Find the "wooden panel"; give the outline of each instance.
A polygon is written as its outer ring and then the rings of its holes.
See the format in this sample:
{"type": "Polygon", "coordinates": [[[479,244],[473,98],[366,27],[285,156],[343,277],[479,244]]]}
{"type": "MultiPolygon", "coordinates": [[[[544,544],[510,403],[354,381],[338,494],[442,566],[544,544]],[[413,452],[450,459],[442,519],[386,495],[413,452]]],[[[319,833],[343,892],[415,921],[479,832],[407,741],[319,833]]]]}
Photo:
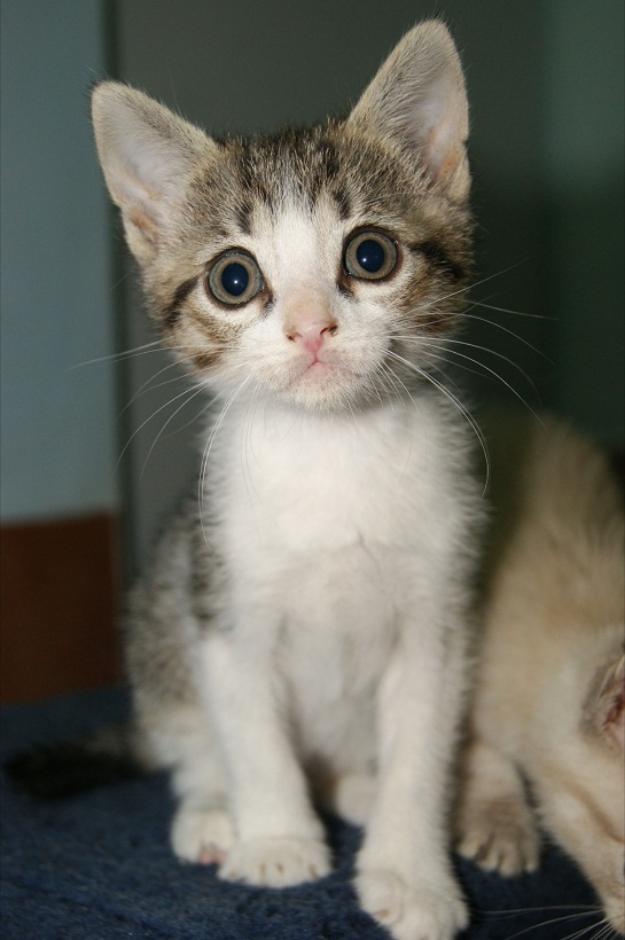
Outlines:
{"type": "Polygon", "coordinates": [[[29,701],[55,694],[93,687],[113,682],[120,677],[120,661],[116,622],[118,605],[115,521],[110,515],[101,514],[83,518],[4,526],[0,531],[1,570],[0,587],[0,696],[3,702],[29,701]]]}

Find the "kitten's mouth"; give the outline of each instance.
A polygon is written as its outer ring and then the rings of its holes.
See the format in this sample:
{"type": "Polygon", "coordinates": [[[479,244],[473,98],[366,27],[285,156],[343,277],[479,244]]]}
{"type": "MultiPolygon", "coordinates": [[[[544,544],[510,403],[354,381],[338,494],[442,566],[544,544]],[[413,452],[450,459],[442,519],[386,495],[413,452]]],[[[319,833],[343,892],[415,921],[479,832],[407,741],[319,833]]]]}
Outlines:
{"type": "Polygon", "coordinates": [[[357,380],[362,378],[364,373],[353,368],[334,352],[330,358],[319,359],[316,355],[307,361],[297,363],[297,371],[289,384],[294,385],[300,382],[329,380],[334,379],[339,380],[344,379],[357,380]]]}
{"type": "Polygon", "coordinates": [[[315,357],[312,360],[302,364],[295,378],[295,382],[311,378],[321,378],[330,374],[345,371],[345,368],[342,363],[333,362],[315,357]]]}
{"type": "Polygon", "coordinates": [[[354,391],[362,383],[362,375],[345,363],[342,358],[320,359],[315,356],[300,359],[292,363],[287,383],[283,389],[298,400],[303,400],[309,403],[331,403],[338,395],[342,400],[346,393],[354,391]]]}
{"type": "Polygon", "coordinates": [[[330,390],[334,385],[349,374],[350,370],[341,362],[331,361],[316,358],[297,363],[291,375],[288,385],[294,392],[298,387],[314,394],[323,394],[324,388],[330,390]]]}

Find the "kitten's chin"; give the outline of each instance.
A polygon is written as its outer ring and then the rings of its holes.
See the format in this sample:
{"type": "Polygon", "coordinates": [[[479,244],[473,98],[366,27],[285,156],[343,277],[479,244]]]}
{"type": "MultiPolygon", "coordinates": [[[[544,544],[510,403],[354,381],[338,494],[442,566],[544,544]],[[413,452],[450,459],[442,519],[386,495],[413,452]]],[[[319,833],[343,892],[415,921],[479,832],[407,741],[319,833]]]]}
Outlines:
{"type": "Polygon", "coordinates": [[[226,370],[220,374],[215,371],[203,378],[203,384],[226,401],[253,399],[257,401],[261,400],[318,414],[330,414],[351,413],[355,411],[385,404],[389,396],[377,386],[373,378],[374,368],[358,370],[343,362],[323,360],[305,364],[292,362],[287,366],[275,364],[268,368],[262,362],[243,376],[240,369],[226,370]]]}
{"type": "Polygon", "coordinates": [[[317,361],[297,371],[296,376],[290,376],[284,387],[275,390],[279,398],[284,402],[310,411],[334,413],[352,410],[365,400],[367,383],[363,377],[342,363],[317,361]]]}

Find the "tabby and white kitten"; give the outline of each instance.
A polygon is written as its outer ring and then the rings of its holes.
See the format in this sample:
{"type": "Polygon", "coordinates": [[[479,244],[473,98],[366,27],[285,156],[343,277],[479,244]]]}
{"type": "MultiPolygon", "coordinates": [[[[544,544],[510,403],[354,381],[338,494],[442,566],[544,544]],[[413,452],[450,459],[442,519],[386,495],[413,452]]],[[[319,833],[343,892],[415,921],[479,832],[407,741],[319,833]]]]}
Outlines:
{"type": "MultiPolygon", "coordinates": [[[[521,773],[529,780],[543,827],[571,854],[596,889],[608,924],[625,934],[625,653],[625,520],[622,495],[604,456],[595,446],[562,424],[547,418],[543,426],[507,419],[491,436],[496,479],[505,499],[498,500],[499,517],[484,608],[485,627],[472,718],[472,737],[466,753],[466,780],[461,792],[458,823],[461,853],[476,859],[483,867],[509,875],[537,867],[539,843],[534,812],[527,803],[521,773]]],[[[580,926],[593,927],[587,913],[580,926]]]]}
{"type": "Polygon", "coordinates": [[[126,646],[139,738],[146,762],[171,768],[179,803],[172,829],[173,850],[183,860],[219,863],[220,878],[280,887],[324,876],[331,865],[322,827],[311,805],[310,787],[319,787],[345,817],[366,822],[366,835],[358,859],[356,886],[362,905],[400,940],[451,938],[466,922],[466,909],[450,867],[447,822],[450,770],[463,696],[473,533],[481,503],[469,470],[468,431],[432,373],[427,341],[444,335],[458,319],[470,252],[469,175],[465,149],[469,115],[461,68],[453,42],[442,23],[427,21],[405,35],[346,120],[330,120],[321,127],[250,139],[214,140],[136,90],[106,81],[93,92],[93,118],[100,160],[162,337],[206,388],[222,396],[223,410],[206,435],[199,496],[174,523],[157,548],[154,569],[135,595],[126,646]]]}

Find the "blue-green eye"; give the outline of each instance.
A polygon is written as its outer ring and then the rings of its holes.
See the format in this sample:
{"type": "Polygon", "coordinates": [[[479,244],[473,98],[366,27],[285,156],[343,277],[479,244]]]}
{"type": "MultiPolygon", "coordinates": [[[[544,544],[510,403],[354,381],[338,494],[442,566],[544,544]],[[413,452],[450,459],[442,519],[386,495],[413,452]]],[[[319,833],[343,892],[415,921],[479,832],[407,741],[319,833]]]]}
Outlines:
{"type": "Polygon", "coordinates": [[[344,253],[344,266],[347,273],[353,277],[365,280],[383,280],[397,267],[398,253],[395,242],[388,235],[376,230],[361,230],[347,241],[344,253]]]}
{"type": "Polygon", "coordinates": [[[264,286],[261,272],[253,256],[241,250],[229,250],[221,255],[212,263],[206,283],[209,291],[221,303],[232,306],[240,306],[245,304],[255,297],[264,286]]]}

